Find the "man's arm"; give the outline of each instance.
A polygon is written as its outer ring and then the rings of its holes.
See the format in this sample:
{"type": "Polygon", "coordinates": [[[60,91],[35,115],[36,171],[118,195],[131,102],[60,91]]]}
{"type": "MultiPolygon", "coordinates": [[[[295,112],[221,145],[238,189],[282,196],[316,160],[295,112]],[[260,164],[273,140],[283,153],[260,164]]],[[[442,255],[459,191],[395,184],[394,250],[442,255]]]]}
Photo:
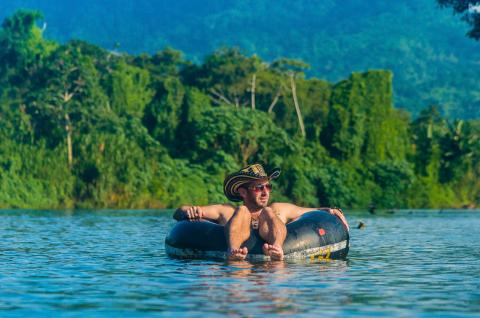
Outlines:
{"type": "Polygon", "coordinates": [[[344,216],[342,211],[337,208],[318,208],[302,207],[289,203],[273,203],[271,206],[272,209],[279,214],[284,216],[286,223],[288,223],[298,218],[305,213],[310,211],[321,210],[326,211],[340,218],[340,219],[347,229],[348,231],[349,229],[348,223],[344,216]]]}
{"type": "Polygon", "coordinates": [[[234,211],[233,205],[227,204],[215,204],[217,205],[200,206],[196,206],[184,205],[177,209],[174,213],[173,218],[178,221],[185,220],[197,220],[204,219],[212,221],[221,224],[225,223],[225,219],[229,218],[234,211]]]}

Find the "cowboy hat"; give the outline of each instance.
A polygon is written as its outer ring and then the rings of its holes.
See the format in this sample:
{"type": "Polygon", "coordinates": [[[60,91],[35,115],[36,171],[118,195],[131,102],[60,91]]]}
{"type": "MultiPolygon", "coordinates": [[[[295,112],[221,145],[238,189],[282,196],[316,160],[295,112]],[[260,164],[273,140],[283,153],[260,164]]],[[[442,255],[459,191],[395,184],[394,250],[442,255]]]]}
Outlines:
{"type": "Polygon", "coordinates": [[[224,193],[229,200],[236,202],[242,201],[242,198],[237,190],[243,185],[257,180],[266,179],[270,180],[276,178],[280,175],[281,169],[275,169],[269,174],[266,173],[262,165],[258,164],[253,164],[243,168],[239,171],[229,175],[225,178],[223,187],[224,193]]]}

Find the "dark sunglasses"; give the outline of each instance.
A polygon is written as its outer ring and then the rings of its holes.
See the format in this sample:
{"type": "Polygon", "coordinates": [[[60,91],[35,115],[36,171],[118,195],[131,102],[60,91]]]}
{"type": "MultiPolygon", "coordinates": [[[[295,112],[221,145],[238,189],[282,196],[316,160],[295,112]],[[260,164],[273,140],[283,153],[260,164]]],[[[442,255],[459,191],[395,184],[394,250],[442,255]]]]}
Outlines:
{"type": "Polygon", "coordinates": [[[272,189],[272,184],[269,183],[265,184],[258,184],[247,187],[255,192],[262,192],[264,189],[270,192],[272,189]]]}

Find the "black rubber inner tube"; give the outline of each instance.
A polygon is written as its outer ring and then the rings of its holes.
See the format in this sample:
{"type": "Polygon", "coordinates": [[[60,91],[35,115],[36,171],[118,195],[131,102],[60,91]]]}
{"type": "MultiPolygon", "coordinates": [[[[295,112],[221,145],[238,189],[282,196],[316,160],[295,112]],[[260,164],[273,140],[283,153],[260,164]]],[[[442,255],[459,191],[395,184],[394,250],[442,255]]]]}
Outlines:
{"type": "MultiPolygon", "coordinates": [[[[349,248],[349,233],[339,218],[326,211],[319,210],[306,213],[296,220],[287,224],[287,236],[283,246],[285,259],[346,259],[349,248]]],[[[167,254],[172,257],[187,258],[197,258],[226,259],[227,244],[224,232],[224,227],[215,223],[207,221],[180,221],[175,224],[165,239],[165,246],[167,254]]],[[[242,246],[248,247],[247,259],[256,260],[267,260],[270,258],[263,254],[262,246],[265,242],[259,235],[258,230],[252,230],[250,238],[242,246]]]]}

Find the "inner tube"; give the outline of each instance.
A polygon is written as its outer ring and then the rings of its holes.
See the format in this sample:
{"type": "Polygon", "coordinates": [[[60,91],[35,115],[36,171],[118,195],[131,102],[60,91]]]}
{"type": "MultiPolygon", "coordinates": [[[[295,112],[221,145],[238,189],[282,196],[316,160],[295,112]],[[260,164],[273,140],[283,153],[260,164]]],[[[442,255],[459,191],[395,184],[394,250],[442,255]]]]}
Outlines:
{"type": "MultiPolygon", "coordinates": [[[[285,260],[315,259],[346,259],[349,248],[349,232],[338,217],[326,211],[318,210],[306,213],[296,220],[286,225],[287,235],[283,247],[285,260]]],[[[224,226],[208,221],[180,221],[175,224],[165,239],[165,247],[167,255],[177,258],[208,259],[226,259],[228,247],[224,232],[224,226]]],[[[258,230],[252,230],[250,238],[242,245],[248,248],[247,260],[266,261],[271,258],[263,254],[262,246],[265,242],[259,235],[258,230]]]]}

